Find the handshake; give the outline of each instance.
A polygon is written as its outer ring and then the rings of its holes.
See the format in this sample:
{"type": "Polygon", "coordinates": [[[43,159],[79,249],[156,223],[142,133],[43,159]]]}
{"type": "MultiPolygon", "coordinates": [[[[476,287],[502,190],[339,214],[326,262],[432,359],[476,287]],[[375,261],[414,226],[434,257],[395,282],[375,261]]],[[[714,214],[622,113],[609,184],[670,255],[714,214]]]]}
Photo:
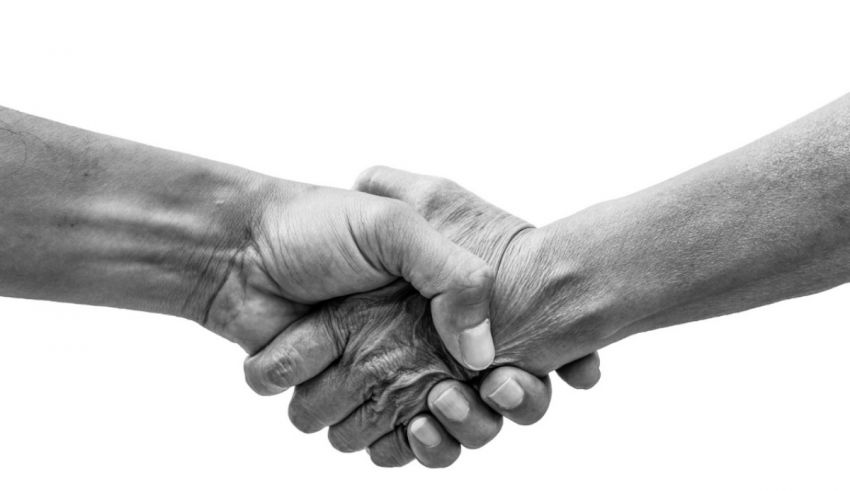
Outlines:
{"type": "Polygon", "coordinates": [[[377,466],[401,466],[415,459],[430,468],[451,465],[462,447],[478,448],[497,436],[504,416],[522,425],[536,422],[548,408],[551,390],[547,375],[553,371],[574,388],[591,388],[600,378],[597,350],[632,334],[731,313],[832,288],[850,280],[850,96],[846,96],[771,135],[645,190],[596,205],[539,229],[446,180],[378,166],[362,173],[352,192],[285,181],[235,167],[92,133],[0,108],[0,295],[128,308],[185,317],[234,342],[249,352],[244,367],[248,384],[259,394],[273,395],[294,387],[288,415],[298,429],[311,433],[327,427],[331,445],[345,453],[366,449],[377,466]]]}
{"type": "Polygon", "coordinates": [[[599,377],[596,348],[611,341],[618,330],[614,319],[606,319],[608,287],[603,277],[579,265],[580,249],[591,245],[575,243],[563,230],[539,229],[493,206],[450,181],[381,167],[363,172],[355,186],[356,192],[322,188],[304,188],[282,203],[268,198],[249,239],[228,264],[233,264],[216,283],[223,285],[198,317],[206,327],[242,345],[252,355],[244,362],[248,384],[261,395],[273,395],[295,386],[289,410],[290,420],[301,431],[314,432],[329,426],[330,444],[345,453],[367,449],[376,465],[400,466],[415,458],[427,466],[447,466],[458,457],[461,445],[476,449],[491,440],[501,428],[501,414],[524,425],[537,421],[548,407],[551,390],[545,375],[556,368],[573,387],[591,387],[599,377]]]}

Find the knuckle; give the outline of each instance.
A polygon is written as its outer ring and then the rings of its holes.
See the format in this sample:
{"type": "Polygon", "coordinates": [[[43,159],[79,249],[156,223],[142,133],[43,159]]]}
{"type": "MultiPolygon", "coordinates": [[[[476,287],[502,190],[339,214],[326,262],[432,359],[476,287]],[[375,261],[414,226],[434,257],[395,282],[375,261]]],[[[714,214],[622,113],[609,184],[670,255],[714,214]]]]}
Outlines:
{"type": "Polygon", "coordinates": [[[378,165],[376,166],[370,166],[358,175],[355,181],[355,190],[368,191],[372,188],[373,182],[380,173],[384,171],[387,167],[378,165]]]}
{"type": "Polygon", "coordinates": [[[418,369],[401,369],[391,383],[374,397],[372,410],[379,414],[388,413],[392,414],[391,424],[395,425],[408,423],[417,415],[428,409],[428,394],[433,386],[439,381],[449,376],[446,371],[439,368],[429,360],[422,358],[420,362],[426,366],[418,369]]]}
{"type": "Polygon", "coordinates": [[[459,186],[449,179],[438,177],[431,177],[424,180],[417,189],[417,198],[415,204],[417,211],[427,217],[446,211],[446,206],[453,202],[453,198],[454,192],[459,186]]]}
{"type": "Polygon", "coordinates": [[[477,266],[475,266],[469,274],[468,281],[473,285],[488,288],[495,282],[495,270],[482,260],[477,266]]]}
{"type": "Polygon", "coordinates": [[[245,379],[250,388],[260,395],[273,395],[287,390],[291,385],[287,383],[287,378],[292,376],[288,375],[282,379],[278,371],[283,369],[278,367],[280,362],[277,359],[273,360],[267,355],[257,355],[246,358],[243,364],[245,379]]]}
{"type": "Polygon", "coordinates": [[[352,367],[357,371],[360,378],[364,380],[369,387],[369,392],[374,398],[378,398],[384,389],[391,388],[398,370],[402,367],[405,360],[411,355],[407,350],[398,347],[392,348],[385,348],[382,346],[372,346],[369,353],[359,359],[356,367],[352,367]]]}
{"type": "Polygon", "coordinates": [[[363,324],[366,318],[363,314],[367,310],[368,304],[365,298],[352,296],[343,301],[329,301],[316,315],[317,336],[324,336],[337,358],[345,353],[350,334],[354,328],[363,324]]]}
{"type": "Polygon", "coordinates": [[[288,348],[284,348],[277,351],[273,357],[266,362],[264,369],[265,379],[273,385],[283,389],[287,389],[295,385],[298,368],[300,363],[298,355],[292,350],[288,348]]]}
{"type": "Polygon", "coordinates": [[[463,273],[458,276],[458,290],[476,290],[482,292],[489,292],[493,287],[495,280],[495,273],[494,269],[482,260],[477,260],[472,264],[468,261],[464,261],[464,267],[469,268],[463,273]]]}
{"type": "Polygon", "coordinates": [[[435,176],[432,176],[425,179],[422,186],[422,196],[429,196],[433,195],[438,196],[444,196],[449,192],[455,190],[458,186],[455,182],[447,178],[435,176]]]}

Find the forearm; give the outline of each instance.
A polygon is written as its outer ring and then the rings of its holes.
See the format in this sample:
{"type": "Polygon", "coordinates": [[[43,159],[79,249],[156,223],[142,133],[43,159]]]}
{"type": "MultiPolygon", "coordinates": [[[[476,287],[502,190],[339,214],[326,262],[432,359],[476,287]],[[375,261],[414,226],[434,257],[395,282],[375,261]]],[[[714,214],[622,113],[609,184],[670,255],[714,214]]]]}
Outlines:
{"type": "Polygon", "coordinates": [[[736,312],[789,298],[815,293],[850,281],[850,100],[847,95],[832,104],[764,138],[668,182],[624,200],[623,206],[636,208],[641,215],[653,218],[652,224],[641,231],[639,242],[647,246],[644,253],[649,259],[636,263],[635,268],[645,267],[653,276],[644,276],[645,281],[660,280],[658,290],[650,289],[641,318],[624,327],[625,334],[736,312]],[[659,206],[660,212],[653,215],[652,206],[659,206]]]}
{"type": "Polygon", "coordinates": [[[5,109],[0,111],[0,295],[120,307],[164,313],[202,320],[206,300],[212,295],[239,249],[250,239],[250,225],[265,190],[263,177],[238,168],[73,128],[5,109]]]}
{"type": "Polygon", "coordinates": [[[535,239],[535,261],[546,268],[529,304],[547,313],[526,316],[528,321],[561,323],[562,358],[553,361],[552,367],[633,333],[744,310],[780,300],[824,290],[850,281],[850,99],[846,97],[771,135],[677,177],[636,194],[596,206],[542,229],[535,239]]]}

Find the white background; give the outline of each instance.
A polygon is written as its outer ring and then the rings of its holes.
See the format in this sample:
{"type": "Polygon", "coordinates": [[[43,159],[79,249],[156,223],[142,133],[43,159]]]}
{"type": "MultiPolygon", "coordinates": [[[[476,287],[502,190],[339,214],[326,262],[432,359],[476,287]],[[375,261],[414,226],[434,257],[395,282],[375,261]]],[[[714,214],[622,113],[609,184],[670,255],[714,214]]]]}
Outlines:
{"type": "MultiPolygon", "coordinates": [[[[839,2],[704,2],[701,8],[681,2],[400,2],[150,2],[118,7],[121,3],[18,1],[0,6],[0,104],[81,127],[220,160],[290,179],[347,187],[362,168],[379,163],[451,178],[539,226],[601,200],[638,190],[744,144],[850,91],[848,9],[839,2]]],[[[365,454],[337,454],[321,435],[301,435],[286,420],[287,396],[260,399],[243,384],[240,349],[183,320],[133,312],[15,300],[0,300],[0,489],[582,489],[847,489],[850,436],[848,287],[728,317],[641,335],[603,350],[603,382],[594,390],[579,393],[557,384],[552,408],[541,424],[526,428],[507,424],[499,437],[485,449],[465,452],[454,467],[436,472],[413,465],[392,471],[374,468],[365,454]]]]}

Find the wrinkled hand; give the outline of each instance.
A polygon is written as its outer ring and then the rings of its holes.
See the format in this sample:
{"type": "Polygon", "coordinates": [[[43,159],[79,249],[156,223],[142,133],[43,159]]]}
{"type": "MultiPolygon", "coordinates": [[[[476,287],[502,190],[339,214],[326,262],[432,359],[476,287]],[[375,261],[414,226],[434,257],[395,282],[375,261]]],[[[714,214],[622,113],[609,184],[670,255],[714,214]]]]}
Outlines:
{"type": "MultiPolygon", "coordinates": [[[[488,255],[482,253],[487,247],[488,234],[494,234],[507,237],[498,262],[489,261],[497,271],[499,282],[495,294],[502,293],[501,298],[493,298],[493,308],[501,320],[521,325],[525,329],[510,329],[502,322],[496,322],[503,327],[498,330],[501,355],[500,364],[511,363],[527,367],[539,374],[546,374],[544,363],[535,363],[530,360],[538,355],[556,350],[538,324],[520,317],[530,309],[521,305],[522,297],[510,294],[511,300],[507,301],[506,289],[515,294],[517,286],[525,286],[534,281],[533,272],[545,270],[546,257],[529,257],[529,252],[534,254],[538,247],[524,247],[524,243],[538,241],[534,227],[494,206],[448,179],[416,174],[378,165],[360,174],[354,188],[372,194],[400,200],[410,205],[436,229],[454,242],[486,259],[488,255]]],[[[556,371],[563,380],[575,388],[589,389],[597,383],[600,375],[598,354],[594,351],[559,367],[556,371]]],[[[530,314],[537,316],[545,316],[546,305],[541,305],[530,314]]],[[[539,361],[551,359],[544,355],[539,361]]]]}
{"type": "MultiPolygon", "coordinates": [[[[334,447],[346,452],[370,447],[372,460],[379,465],[401,465],[416,457],[427,466],[444,466],[454,461],[459,453],[458,441],[468,447],[480,447],[498,432],[502,422],[495,410],[518,422],[528,424],[540,418],[548,406],[550,394],[549,382],[512,367],[500,367],[487,375],[479,387],[481,398],[469,387],[457,381],[475,381],[477,375],[454,362],[433,332],[427,300],[401,281],[383,289],[326,303],[310,326],[295,326],[283,332],[268,348],[246,361],[246,376],[253,386],[281,386],[277,379],[292,380],[292,373],[318,375],[297,387],[290,405],[290,418],[298,428],[309,433],[330,425],[328,436],[334,447]],[[429,407],[434,415],[419,415],[429,407]]],[[[364,174],[358,182],[358,189],[405,200],[443,234],[496,268],[512,240],[531,226],[496,208],[448,181],[378,168],[364,174]]],[[[598,379],[598,358],[594,354],[564,368],[562,373],[567,381],[578,387],[591,387],[598,379]]],[[[546,344],[529,338],[527,357],[534,357],[534,350],[546,344]]]]}

